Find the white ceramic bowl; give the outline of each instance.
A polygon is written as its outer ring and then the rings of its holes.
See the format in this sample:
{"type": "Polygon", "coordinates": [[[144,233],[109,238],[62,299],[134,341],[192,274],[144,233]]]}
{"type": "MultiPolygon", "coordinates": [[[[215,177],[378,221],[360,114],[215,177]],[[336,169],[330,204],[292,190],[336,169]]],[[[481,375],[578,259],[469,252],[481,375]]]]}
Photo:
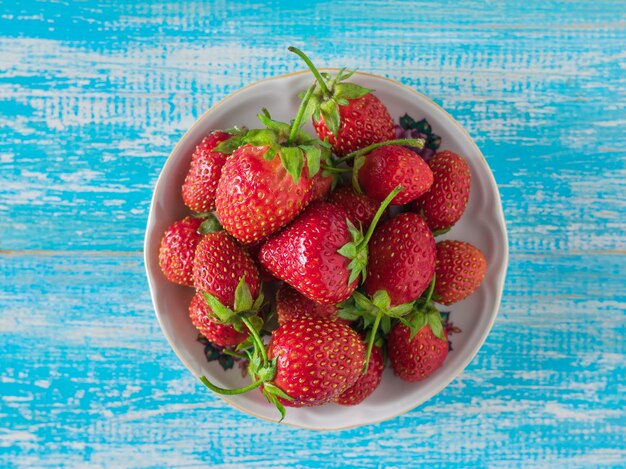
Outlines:
{"type": "MultiPolygon", "coordinates": [[[[508,255],[507,234],[498,190],[492,174],[482,154],[465,130],[447,113],[435,103],[416,91],[390,79],[358,72],[350,80],[375,90],[375,94],[384,102],[395,119],[406,113],[416,119],[427,118],[435,133],[443,137],[440,150],[447,149],[463,155],[471,167],[472,181],[469,202],[464,216],[444,238],[467,241],[479,247],[486,256],[488,267],[486,276],[480,288],[466,300],[440,310],[451,311],[450,320],[463,332],[450,336],[453,348],[442,367],[426,380],[418,383],[404,383],[388,368],[378,389],[360,405],[347,407],[332,404],[311,408],[288,408],[284,423],[300,427],[321,430],[343,429],[387,420],[413,409],[439,392],[463,371],[476,354],[487,336],[496,317],[503,289],[508,255]]],[[[225,373],[217,362],[208,363],[187,312],[193,291],[189,288],[169,283],[160,271],[158,263],[158,250],[162,234],[170,224],[188,214],[181,197],[180,191],[194,147],[212,130],[237,126],[260,127],[256,116],[262,107],[267,107],[275,119],[287,122],[295,116],[299,103],[297,94],[312,83],[312,75],[307,71],[263,80],[248,86],[222,100],[205,113],[180,140],[166,162],[156,185],[149,215],[145,243],[145,263],[156,316],[169,343],[183,363],[195,377],[205,375],[218,386],[229,388],[239,387],[249,383],[236,367],[225,373]]],[[[278,421],[278,411],[267,402],[260,392],[256,390],[243,395],[222,397],[225,401],[247,413],[267,420],[278,421]]],[[[305,128],[313,132],[309,122],[305,128]]]]}

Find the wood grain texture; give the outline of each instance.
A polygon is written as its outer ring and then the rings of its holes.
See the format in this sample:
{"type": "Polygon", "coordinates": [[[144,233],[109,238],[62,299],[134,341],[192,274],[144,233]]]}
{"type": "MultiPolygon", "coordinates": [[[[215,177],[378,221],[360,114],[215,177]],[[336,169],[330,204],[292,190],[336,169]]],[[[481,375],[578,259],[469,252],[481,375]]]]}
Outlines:
{"type": "Polygon", "coordinates": [[[137,467],[213,465],[217,467],[401,467],[425,465],[482,466],[622,466],[626,460],[626,344],[626,117],[626,11],[621,1],[429,2],[349,0],[341,4],[319,1],[296,7],[293,2],[141,2],[128,5],[88,2],[0,2],[0,398],[0,467],[51,466],[137,467]],[[285,49],[291,44],[304,48],[321,64],[353,67],[397,79],[431,96],[467,128],[485,154],[499,184],[510,236],[511,262],[501,310],[491,335],[466,372],[435,398],[414,411],[383,424],[329,434],[296,430],[263,422],[227,407],[197,384],[172,352],[154,319],[140,254],[152,187],[167,156],[181,135],[209,106],[235,90],[258,79],[303,68],[285,49]]]}

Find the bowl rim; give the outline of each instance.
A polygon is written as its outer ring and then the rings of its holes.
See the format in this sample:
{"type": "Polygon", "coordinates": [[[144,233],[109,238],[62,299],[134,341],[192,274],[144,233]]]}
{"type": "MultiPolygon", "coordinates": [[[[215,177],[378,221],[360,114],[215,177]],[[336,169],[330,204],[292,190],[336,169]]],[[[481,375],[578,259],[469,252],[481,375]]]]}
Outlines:
{"type": "MultiPolygon", "coordinates": [[[[442,111],[449,120],[453,124],[464,134],[479,156],[486,168],[490,181],[495,189],[495,201],[497,205],[497,213],[496,217],[503,235],[504,245],[502,263],[502,271],[498,277],[494,308],[487,327],[483,329],[481,336],[455,373],[441,380],[441,384],[417,401],[412,407],[370,422],[353,424],[340,427],[328,428],[311,427],[289,422],[279,422],[257,414],[216,393],[212,393],[231,406],[247,414],[272,423],[276,423],[295,428],[318,431],[339,431],[371,425],[376,425],[396,418],[415,409],[431,399],[442,391],[463,372],[476,356],[483,345],[492,329],[500,308],[509,262],[509,241],[500,193],[495,177],[485,157],[465,128],[449,113],[432,99],[411,87],[396,80],[384,76],[366,72],[356,71],[354,77],[361,76],[373,78],[389,82],[393,86],[400,87],[427,101],[442,111]]],[[[173,351],[189,372],[193,368],[181,354],[173,344],[173,339],[164,326],[158,313],[155,298],[155,287],[149,267],[152,263],[149,259],[149,251],[148,247],[155,223],[155,213],[156,197],[159,187],[163,182],[163,176],[167,167],[172,164],[173,156],[192,131],[210,113],[245,90],[266,82],[311,73],[308,69],[293,72],[261,79],[244,86],[222,98],[207,109],[179,139],[164,163],[154,186],[147,220],[143,246],[144,252],[143,258],[153,309],[161,330],[173,351]]],[[[318,70],[337,72],[341,68],[333,67],[323,67],[318,70]]]]}

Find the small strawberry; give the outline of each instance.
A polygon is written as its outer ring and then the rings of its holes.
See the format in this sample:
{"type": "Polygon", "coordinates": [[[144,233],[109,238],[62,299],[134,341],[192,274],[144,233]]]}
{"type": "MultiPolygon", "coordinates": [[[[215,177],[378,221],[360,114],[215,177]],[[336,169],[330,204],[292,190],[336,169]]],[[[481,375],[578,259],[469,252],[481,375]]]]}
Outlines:
{"type": "Polygon", "coordinates": [[[336,305],[320,304],[315,302],[304,296],[284,282],[279,288],[276,294],[276,309],[278,324],[281,325],[289,321],[297,319],[317,319],[338,320],[336,305]]]}
{"type": "Polygon", "coordinates": [[[233,325],[222,323],[209,306],[201,292],[197,292],[191,302],[189,309],[189,315],[193,324],[199,332],[211,342],[219,347],[235,346],[245,341],[249,335],[247,332],[243,332],[237,331],[233,325]]]}
{"type": "Polygon", "coordinates": [[[437,243],[435,293],[437,302],[446,305],[450,305],[464,299],[473,293],[480,285],[485,275],[487,266],[485,257],[481,250],[469,243],[460,241],[448,240],[437,243]]]}
{"type": "Polygon", "coordinates": [[[462,157],[450,151],[443,151],[436,154],[428,163],[433,173],[433,183],[430,189],[410,205],[411,210],[422,214],[432,231],[437,234],[441,234],[447,231],[460,219],[464,212],[469,198],[471,182],[471,176],[469,166],[462,157]]]}
{"type": "Polygon", "coordinates": [[[319,86],[315,91],[309,107],[307,109],[308,115],[313,114],[313,124],[317,133],[321,140],[326,140],[333,146],[333,152],[339,156],[343,156],[374,143],[387,141],[395,138],[395,125],[385,105],[368,89],[346,81],[354,72],[345,73],[345,69],[341,70],[335,78],[329,78],[327,74],[321,75],[305,54],[294,47],[289,47],[290,51],[295,53],[303,59],[314,75],[319,86]]]}
{"type": "Polygon", "coordinates": [[[359,335],[347,325],[337,321],[302,319],[287,322],[273,332],[269,345],[268,360],[276,359],[276,373],[271,382],[289,396],[291,400],[281,399],[283,404],[294,407],[315,406],[330,402],[353,385],[360,378],[365,358],[365,347],[359,335]]]}
{"type": "Polygon", "coordinates": [[[367,276],[363,286],[366,292],[372,297],[377,291],[383,290],[387,292],[391,300],[391,305],[399,305],[414,301],[425,291],[432,279],[435,269],[436,252],[434,239],[428,227],[421,217],[411,212],[406,212],[398,215],[380,225],[374,232],[369,247],[369,261],[367,269],[367,276]]]}
{"type": "Polygon", "coordinates": [[[230,307],[234,305],[236,289],[241,279],[244,279],[252,297],[256,297],[260,289],[260,284],[258,271],[253,261],[247,251],[237,243],[238,242],[223,230],[206,234],[197,246],[193,266],[193,272],[194,286],[199,290],[210,294],[216,298],[223,304],[230,307]]]}
{"type": "Polygon", "coordinates": [[[372,350],[367,371],[360,376],[356,383],[339,395],[335,400],[336,403],[342,405],[356,405],[360,403],[373,393],[379,385],[382,379],[382,375],[384,370],[384,360],[382,351],[380,347],[374,346],[372,350]]]}
{"type": "Polygon", "coordinates": [[[278,278],[285,281],[301,293],[316,302],[326,304],[336,304],[350,297],[367,265],[367,244],[377,221],[389,202],[402,188],[397,188],[381,205],[376,218],[365,236],[348,221],[346,211],[337,205],[321,202],[313,204],[289,226],[266,242],[260,252],[260,262],[271,273],[278,278]]]}
{"type": "Polygon", "coordinates": [[[387,347],[389,359],[395,374],[405,381],[412,382],[423,380],[429,376],[441,366],[448,355],[449,347],[446,333],[442,326],[439,314],[435,309],[428,312],[419,314],[410,327],[402,322],[397,323],[391,331],[387,339],[387,347]]]}
{"type": "Polygon", "coordinates": [[[228,156],[224,153],[213,151],[220,143],[234,136],[233,134],[220,131],[214,131],[202,140],[193,153],[190,167],[182,187],[182,195],[185,205],[195,212],[209,212],[215,209],[215,194],[222,168],[228,156]]]}
{"type": "Polygon", "coordinates": [[[169,281],[183,285],[193,286],[193,278],[192,274],[194,257],[196,248],[203,235],[198,230],[202,222],[202,219],[189,216],[181,220],[175,222],[166,230],[161,241],[159,252],[159,262],[161,270],[169,281]]]}
{"type": "MultiPolygon", "coordinates": [[[[374,200],[364,194],[357,193],[350,187],[345,186],[337,189],[329,197],[328,202],[342,207],[347,213],[348,218],[352,224],[357,227],[361,226],[365,231],[369,227],[381,203],[374,200]]],[[[383,220],[387,218],[388,210],[385,210],[381,218],[383,220]]]]}
{"type": "MultiPolygon", "coordinates": [[[[258,116],[267,129],[251,130],[238,138],[234,138],[217,147],[218,151],[233,152],[224,165],[216,193],[216,213],[224,228],[242,243],[250,244],[260,240],[283,228],[311,203],[313,178],[319,173],[321,163],[330,160],[328,145],[312,137],[300,129],[302,114],[290,125],[272,120],[266,112],[258,116]]],[[[301,106],[301,110],[307,105],[312,91],[311,87],[301,106]]]]}
{"type": "Polygon", "coordinates": [[[377,201],[382,201],[399,184],[405,189],[392,200],[392,205],[402,205],[414,200],[423,194],[431,187],[433,180],[433,173],[423,159],[414,152],[400,145],[389,145],[377,148],[368,154],[357,157],[354,164],[354,170],[360,186],[368,196],[377,201]]]}

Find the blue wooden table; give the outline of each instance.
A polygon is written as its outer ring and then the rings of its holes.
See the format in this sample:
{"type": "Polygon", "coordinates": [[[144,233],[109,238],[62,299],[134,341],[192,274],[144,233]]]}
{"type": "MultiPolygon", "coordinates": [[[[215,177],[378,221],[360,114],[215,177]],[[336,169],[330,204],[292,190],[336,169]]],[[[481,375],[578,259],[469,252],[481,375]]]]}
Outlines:
{"type": "Polygon", "coordinates": [[[439,465],[480,466],[623,466],[626,462],[626,70],[626,8],[621,1],[494,1],[424,2],[363,0],[308,2],[191,2],[46,2],[2,0],[0,12],[0,467],[77,466],[103,467],[196,466],[211,462],[215,467],[355,467],[439,465]],[[143,268],[142,240],[152,188],[167,156],[184,131],[213,103],[254,80],[303,68],[286,50],[287,45],[297,45],[328,66],[348,66],[398,79],[435,99],[467,128],[483,151],[499,184],[510,236],[511,261],[500,313],[490,336],[468,369],[438,396],[408,414],[385,423],[336,433],[316,433],[263,422],[224,405],[189,374],[168,345],[154,317],[143,268]]]}

